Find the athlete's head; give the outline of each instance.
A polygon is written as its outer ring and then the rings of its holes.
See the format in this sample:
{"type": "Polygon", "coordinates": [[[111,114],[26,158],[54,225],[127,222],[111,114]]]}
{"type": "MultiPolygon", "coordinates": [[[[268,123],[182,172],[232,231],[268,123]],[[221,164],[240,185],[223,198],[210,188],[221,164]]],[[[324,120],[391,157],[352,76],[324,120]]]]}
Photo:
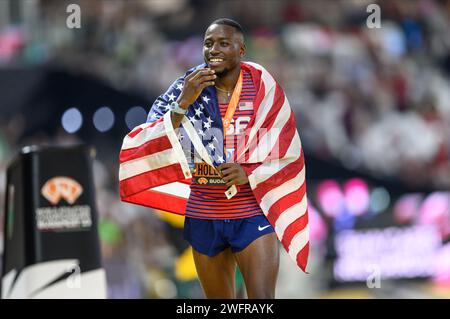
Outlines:
{"type": "Polygon", "coordinates": [[[229,71],[239,67],[241,59],[245,53],[246,49],[244,42],[243,28],[236,21],[224,18],[213,21],[205,32],[203,50],[205,63],[212,69],[214,70],[219,77],[226,75],[229,71]]]}

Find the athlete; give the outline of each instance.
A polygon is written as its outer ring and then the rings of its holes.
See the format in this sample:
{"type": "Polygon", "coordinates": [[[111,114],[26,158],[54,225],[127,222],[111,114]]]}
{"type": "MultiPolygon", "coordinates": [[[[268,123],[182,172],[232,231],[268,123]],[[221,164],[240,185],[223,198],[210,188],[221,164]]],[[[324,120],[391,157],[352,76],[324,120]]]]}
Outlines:
{"type": "MultiPolygon", "coordinates": [[[[237,265],[243,275],[248,298],[274,298],[279,264],[279,256],[277,236],[258,204],[250,186],[246,170],[250,164],[240,164],[232,161],[238,139],[254,116],[253,102],[257,93],[251,73],[241,61],[246,52],[242,27],[236,22],[230,19],[220,19],[213,22],[207,29],[204,36],[203,51],[205,66],[194,71],[185,78],[181,93],[176,101],[178,108],[186,110],[196,101],[205,88],[212,87],[216,90],[219,110],[223,120],[227,160],[216,169],[205,163],[197,163],[193,174],[191,190],[186,209],[184,233],[185,239],[192,245],[195,264],[201,285],[207,298],[235,298],[235,274],[237,265]],[[223,193],[233,185],[239,187],[239,192],[229,200],[223,193]]],[[[174,129],[179,127],[185,114],[171,111],[171,119],[174,129]]]]}

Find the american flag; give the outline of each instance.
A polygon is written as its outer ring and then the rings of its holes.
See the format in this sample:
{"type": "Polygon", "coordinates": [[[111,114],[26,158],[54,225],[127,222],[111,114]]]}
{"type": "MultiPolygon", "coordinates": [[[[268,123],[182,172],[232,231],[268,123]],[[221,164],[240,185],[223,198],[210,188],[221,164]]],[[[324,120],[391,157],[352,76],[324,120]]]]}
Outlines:
{"type": "Polygon", "coordinates": [[[249,182],[257,201],[268,220],[274,228],[278,238],[290,256],[302,270],[306,271],[309,249],[309,232],[305,174],[304,155],[296,125],[294,114],[282,89],[266,69],[256,63],[244,62],[240,66],[250,71],[257,91],[253,104],[255,114],[248,125],[231,160],[225,158],[222,120],[214,87],[205,87],[195,103],[190,106],[179,130],[174,130],[171,124],[170,113],[170,104],[177,99],[183,88],[184,78],[196,69],[206,67],[205,63],[190,70],[171,85],[167,91],[156,99],[149,113],[147,122],[133,129],[124,139],[120,154],[119,176],[121,201],[128,202],[183,215],[190,192],[191,172],[192,164],[200,159],[216,167],[226,161],[250,164],[244,168],[248,176],[249,182]]]}

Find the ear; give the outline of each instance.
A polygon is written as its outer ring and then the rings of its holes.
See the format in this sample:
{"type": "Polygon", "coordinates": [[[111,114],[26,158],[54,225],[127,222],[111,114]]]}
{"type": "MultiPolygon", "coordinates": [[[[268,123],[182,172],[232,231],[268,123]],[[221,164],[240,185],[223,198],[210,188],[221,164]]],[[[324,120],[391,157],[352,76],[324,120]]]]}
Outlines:
{"type": "Polygon", "coordinates": [[[246,47],[244,43],[242,43],[240,47],[240,55],[242,58],[245,54],[246,52],[246,47]]]}

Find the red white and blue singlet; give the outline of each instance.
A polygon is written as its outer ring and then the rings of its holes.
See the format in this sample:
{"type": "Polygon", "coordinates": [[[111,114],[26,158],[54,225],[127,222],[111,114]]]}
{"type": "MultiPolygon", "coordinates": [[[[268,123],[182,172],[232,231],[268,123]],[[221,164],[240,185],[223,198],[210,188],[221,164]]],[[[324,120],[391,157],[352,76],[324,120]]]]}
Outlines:
{"type": "MultiPolygon", "coordinates": [[[[191,190],[185,213],[186,217],[201,219],[238,219],[251,217],[264,214],[258,204],[249,184],[240,185],[238,193],[230,199],[227,199],[224,193],[227,189],[227,185],[214,185],[207,181],[221,180],[219,176],[206,164],[200,164],[193,175],[193,181],[190,187],[191,190]]],[[[241,93],[238,105],[236,109],[226,135],[227,155],[227,162],[232,158],[237,146],[238,138],[244,131],[254,114],[253,103],[256,93],[256,89],[252,80],[251,73],[243,69],[243,80],[241,93]]],[[[228,104],[219,104],[221,116],[224,117],[227,110],[228,104]]]]}

